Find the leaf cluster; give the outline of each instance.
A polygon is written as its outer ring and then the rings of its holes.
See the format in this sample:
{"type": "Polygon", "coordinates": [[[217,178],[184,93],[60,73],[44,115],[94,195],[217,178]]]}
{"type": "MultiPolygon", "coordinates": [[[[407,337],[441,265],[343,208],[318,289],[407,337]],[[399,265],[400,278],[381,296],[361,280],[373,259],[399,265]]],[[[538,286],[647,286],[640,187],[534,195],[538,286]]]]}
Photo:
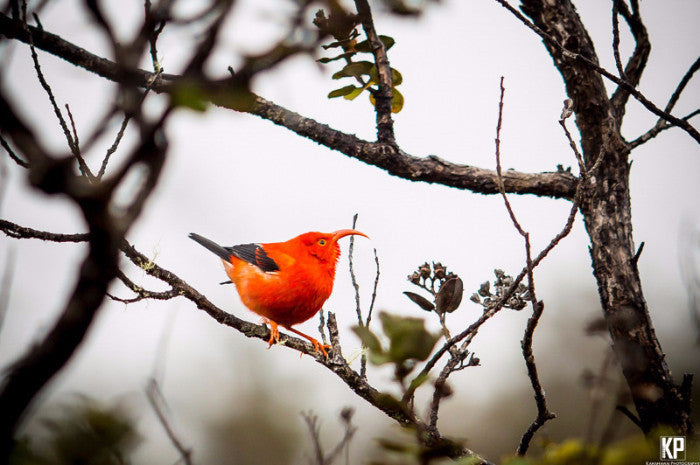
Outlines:
{"type": "MultiPolygon", "coordinates": [[[[328,95],[328,99],[342,97],[347,100],[353,100],[367,90],[371,104],[376,105],[376,101],[374,95],[377,90],[376,86],[379,81],[377,68],[375,64],[370,61],[358,59],[357,54],[373,54],[372,45],[369,40],[358,41],[360,35],[357,29],[357,18],[346,14],[344,15],[333,11],[327,18],[323,10],[319,10],[313,22],[320,30],[333,36],[334,41],[321,47],[326,50],[333,49],[340,49],[340,53],[331,57],[324,57],[316,60],[320,63],[325,64],[336,61],[344,60],[345,64],[343,68],[332,75],[332,79],[337,80],[345,78],[353,78],[357,84],[350,84],[331,91],[328,95]]],[[[395,88],[403,82],[402,74],[397,69],[391,68],[392,78],[392,113],[398,113],[404,107],[404,96],[395,88]]],[[[388,51],[395,44],[395,40],[391,37],[384,35],[379,35],[379,39],[388,51]]]]}
{"type": "Polygon", "coordinates": [[[413,284],[427,291],[431,294],[433,300],[432,302],[419,294],[405,290],[404,294],[422,309],[429,312],[434,312],[441,316],[445,314],[454,312],[461,304],[463,292],[463,283],[460,277],[454,273],[448,272],[446,267],[439,262],[433,262],[431,267],[427,262],[418,267],[417,271],[408,276],[408,280],[413,284]]]}
{"type": "Polygon", "coordinates": [[[22,437],[16,444],[10,463],[14,465],[53,465],[70,464],[119,465],[130,463],[128,457],[140,441],[133,419],[128,417],[120,407],[106,407],[87,397],[79,396],[76,401],[62,406],[57,414],[42,421],[43,433],[40,440],[34,435],[22,437]]]}
{"type": "Polygon", "coordinates": [[[384,345],[377,336],[367,326],[356,326],[352,328],[361,340],[363,344],[369,351],[369,362],[375,365],[380,365],[391,363],[395,365],[395,378],[402,382],[415,366],[415,362],[426,360],[432,351],[439,337],[425,330],[425,323],[423,319],[393,315],[382,311],[379,315],[384,335],[388,341],[388,346],[384,345]]]}

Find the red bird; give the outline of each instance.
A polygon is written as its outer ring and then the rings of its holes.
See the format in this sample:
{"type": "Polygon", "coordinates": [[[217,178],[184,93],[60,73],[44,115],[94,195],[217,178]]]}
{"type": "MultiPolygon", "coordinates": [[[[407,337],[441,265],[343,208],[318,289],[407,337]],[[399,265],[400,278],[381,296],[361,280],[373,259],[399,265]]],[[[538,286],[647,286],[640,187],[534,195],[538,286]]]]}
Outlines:
{"type": "Polygon", "coordinates": [[[227,274],[236,287],[243,304],[264,319],[270,327],[271,334],[268,348],[279,339],[279,325],[309,340],[313,345],[316,351],[320,350],[327,358],[326,345],[291,327],[309,319],[319,311],[332,292],[336,267],[340,254],[339,239],[349,235],[359,235],[367,237],[364,233],[351,229],[343,229],[331,233],[307,232],[285,242],[261,244],[243,244],[230,247],[223,247],[195,233],[188,236],[221,258],[227,274]]]}

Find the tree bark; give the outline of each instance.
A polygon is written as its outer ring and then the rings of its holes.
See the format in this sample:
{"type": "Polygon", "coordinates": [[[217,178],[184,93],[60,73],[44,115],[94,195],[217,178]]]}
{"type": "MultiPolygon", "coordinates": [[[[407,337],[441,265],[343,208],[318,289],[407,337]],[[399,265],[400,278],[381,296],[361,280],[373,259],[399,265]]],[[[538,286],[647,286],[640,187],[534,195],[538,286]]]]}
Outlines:
{"type": "Polygon", "coordinates": [[[583,173],[585,181],[583,198],[580,207],[591,243],[590,254],[603,310],[615,353],[620,363],[638,413],[641,427],[648,434],[661,425],[669,426],[679,433],[687,434],[692,432],[689,404],[684,394],[674,382],[652,324],[643,295],[637,264],[636,250],[633,243],[629,183],[630,168],[629,159],[630,148],[621,135],[615,108],[608,98],[601,75],[576,56],[583,56],[598,64],[598,60],[593,44],[571,1],[522,0],[522,9],[536,25],[552,37],[570,53],[564,53],[558,45],[545,40],[546,46],[565,82],[568,96],[573,100],[587,174],[583,173]]]}

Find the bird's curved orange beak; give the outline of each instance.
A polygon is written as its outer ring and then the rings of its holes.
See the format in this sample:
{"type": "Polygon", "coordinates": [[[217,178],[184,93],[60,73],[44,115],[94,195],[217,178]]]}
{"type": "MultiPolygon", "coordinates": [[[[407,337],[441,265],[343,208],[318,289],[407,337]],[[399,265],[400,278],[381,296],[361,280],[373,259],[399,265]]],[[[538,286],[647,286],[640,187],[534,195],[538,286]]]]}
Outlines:
{"type": "Polygon", "coordinates": [[[343,229],[334,232],[331,238],[331,242],[335,242],[341,238],[350,235],[359,235],[368,238],[370,237],[359,231],[352,229],[343,229]]]}

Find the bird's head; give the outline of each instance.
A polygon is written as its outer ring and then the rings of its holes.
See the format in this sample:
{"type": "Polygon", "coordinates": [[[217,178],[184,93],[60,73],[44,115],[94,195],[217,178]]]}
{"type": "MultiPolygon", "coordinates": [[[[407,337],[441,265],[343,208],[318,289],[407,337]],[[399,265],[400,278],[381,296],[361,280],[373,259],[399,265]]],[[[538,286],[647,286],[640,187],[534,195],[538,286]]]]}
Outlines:
{"type": "Polygon", "coordinates": [[[331,233],[311,232],[304,234],[298,237],[307,250],[309,254],[324,263],[332,264],[334,267],[340,255],[340,248],[337,242],[340,238],[351,235],[359,235],[369,237],[363,233],[352,229],[343,229],[331,233]]]}

